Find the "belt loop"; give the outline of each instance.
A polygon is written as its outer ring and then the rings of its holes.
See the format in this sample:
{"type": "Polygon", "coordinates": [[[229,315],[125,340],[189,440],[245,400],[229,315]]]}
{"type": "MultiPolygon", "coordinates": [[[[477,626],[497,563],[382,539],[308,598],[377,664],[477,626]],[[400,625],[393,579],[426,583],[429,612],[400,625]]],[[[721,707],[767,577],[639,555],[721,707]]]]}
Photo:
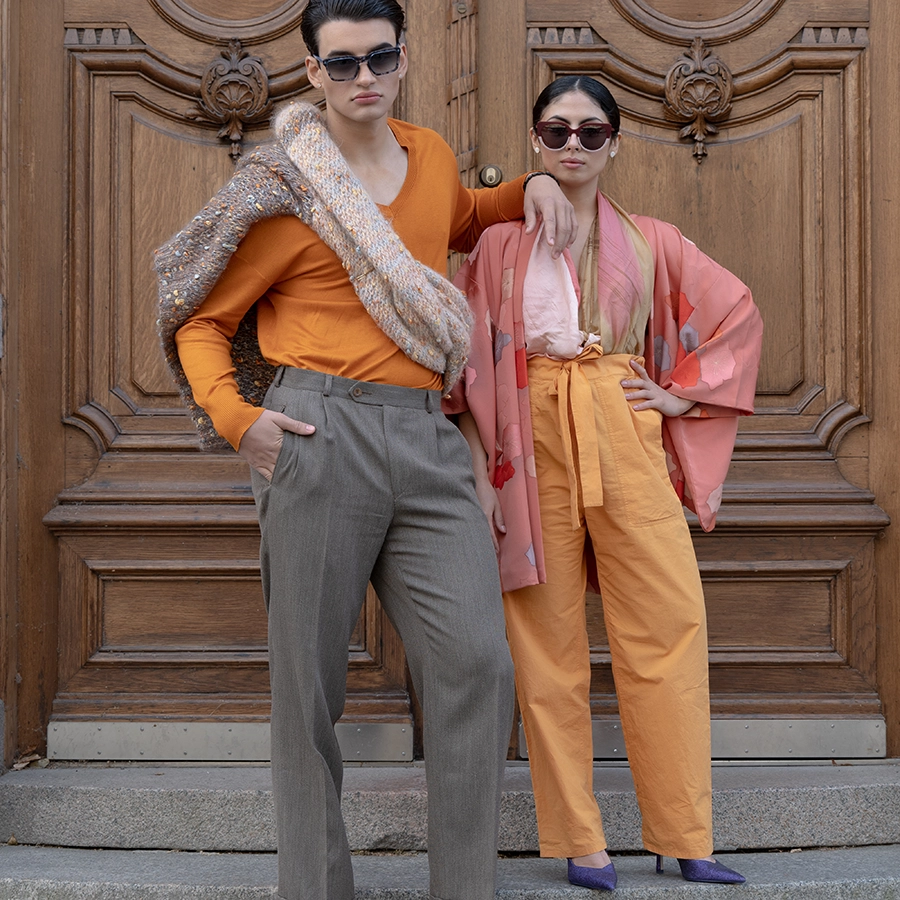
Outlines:
{"type": "Polygon", "coordinates": [[[426,394],[426,398],[425,407],[428,414],[432,414],[433,410],[433,402],[432,398],[433,396],[432,391],[428,390],[426,394]]]}
{"type": "Polygon", "coordinates": [[[325,380],[323,392],[323,396],[327,397],[331,394],[333,379],[333,375],[329,373],[325,373],[325,380]]]}
{"type": "Polygon", "coordinates": [[[278,366],[276,370],[275,376],[273,380],[273,384],[276,388],[280,386],[285,370],[285,366],[278,366]]]}

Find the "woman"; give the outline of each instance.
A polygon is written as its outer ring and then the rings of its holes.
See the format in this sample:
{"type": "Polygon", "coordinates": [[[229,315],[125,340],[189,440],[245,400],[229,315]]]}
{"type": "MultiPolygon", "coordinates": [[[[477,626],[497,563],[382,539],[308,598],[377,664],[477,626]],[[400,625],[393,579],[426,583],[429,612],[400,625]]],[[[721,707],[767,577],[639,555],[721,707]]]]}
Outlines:
{"type": "Polygon", "coordinates": [[[464,385],[447,401],[472,449],[480,502],[493,528],[504,590],[505,613],[530,759],[542,856],[567,857],[570,883],[611,890],[616,882],[593,792],[589,654],[584,597],[589,568],[601,590],[621,717],[642,816],[644,845],[659,856],[676,856],[686,880],[737,884],[745,878],[712,859],[708,660],[704,599],[682,502],[697,513],[705,530],[713,528],[740,415],[752,414],[762,325],[747,288],[664,222],[627,214],[598,190],[600,176],[620,147],[618,107],[607,89],[587,76],[560,77],[540,94],[533,111],[532,146],[577,212],[578,238],[557,260],[516,222],[488,228],[458,275],[456,283],[466,291],[477,322],[464,385]]]}

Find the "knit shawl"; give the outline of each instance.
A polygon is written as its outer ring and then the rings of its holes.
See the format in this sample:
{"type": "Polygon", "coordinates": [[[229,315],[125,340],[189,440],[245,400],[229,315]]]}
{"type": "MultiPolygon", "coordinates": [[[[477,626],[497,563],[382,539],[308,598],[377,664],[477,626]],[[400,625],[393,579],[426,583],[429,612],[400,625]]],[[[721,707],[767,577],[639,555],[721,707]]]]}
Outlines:
{"type": "MultiPolygon", "coordinates": [[[[297,215],[338,255],[359,298],[380,328],[410,359],[443,376],[444,391],[449,391],[460,375],[468,355],[471,315],[463,294],[441,275],[413,258],[352,171],[334,143],[318,110],[306,102],[296,102],[283,109],[275,119],[275,142],[250,153],[232,178],[186,227],[156,251],[155,265],[159,283],[159,331],[167,364],[200,433],[201,444],[206,450],[228,447],[194,397],[178,356],[174,333],[196,311],[221,276],[238,245],[255,222],[279,215],[297,215]]],[[[243,319],[232,341],[232,355],[239,392],[249,402],[259,406],[276,371],[261,355],[256,334],[256,306],[243,319]]]]}

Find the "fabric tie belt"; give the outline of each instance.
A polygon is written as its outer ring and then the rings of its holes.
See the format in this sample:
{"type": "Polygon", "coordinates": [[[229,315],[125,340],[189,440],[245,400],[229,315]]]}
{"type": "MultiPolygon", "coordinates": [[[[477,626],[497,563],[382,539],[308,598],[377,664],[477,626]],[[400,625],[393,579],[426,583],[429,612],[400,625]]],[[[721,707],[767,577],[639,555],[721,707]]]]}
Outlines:
{"type": "Polygon", "coordinates": [[[603,505],[603,492],[599,450],[594,413],[593,393],[590,382],[582,367],[582,363],[600,359],[603,354],[602,348],[595,344],[585,349],[578,357],[562,362],[553,388],[550,393],[557,396],[559,418],[570,491],[573,530],[583,524],[578,499],[583,507],[598,507],[603,505]]]}
{"type": "MultiPolygon", "coordinates": [[[[579,528],[583,521],[582,509],[603,506],[603,493],[600,444],[598,438],[595,408],[594,388],[584,368],[585,364],[597,364],[604,355],[600,344],[592,344],[574,359],[561,361],[550,395],[557,397],[559,419],[570,492],[573,530],[579,528]]],[[[642,357],[630,357],[643,365],[644,361],[642,357]]]]}

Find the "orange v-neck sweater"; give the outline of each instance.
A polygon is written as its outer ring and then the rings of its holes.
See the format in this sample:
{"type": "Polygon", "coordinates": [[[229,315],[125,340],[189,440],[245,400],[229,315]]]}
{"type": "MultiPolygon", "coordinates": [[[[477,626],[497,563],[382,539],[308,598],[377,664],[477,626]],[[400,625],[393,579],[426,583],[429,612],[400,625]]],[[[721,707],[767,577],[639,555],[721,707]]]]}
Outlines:
{"type": "MultiPolygon", "coordinates": [[[[440,390],[442,377],[408,358],[378,327],[357,296],[339,259],[311,228],[294,216],[280,216],[255,223],[238,247],[218,282],[197,310],[175,334],[179,356],[197,402],[207,411],[217,431],[237,449],[243,435],[263,411],[244,400],[236,387],[229,343],[246,312],[258,302],[258,336],[261,352],[271,364],[311,369],[358,380],[440,390]]],[[[448,249],[469,252],[486,226],[523,216],[523,177],[493,189],[471,190],[460,185],[456,160],[450,147],[433,131],[394,119],[388,122],[409,160],[405,182],[392,204],[380,207],[413,257],[444,274],[448,249]]]]}

